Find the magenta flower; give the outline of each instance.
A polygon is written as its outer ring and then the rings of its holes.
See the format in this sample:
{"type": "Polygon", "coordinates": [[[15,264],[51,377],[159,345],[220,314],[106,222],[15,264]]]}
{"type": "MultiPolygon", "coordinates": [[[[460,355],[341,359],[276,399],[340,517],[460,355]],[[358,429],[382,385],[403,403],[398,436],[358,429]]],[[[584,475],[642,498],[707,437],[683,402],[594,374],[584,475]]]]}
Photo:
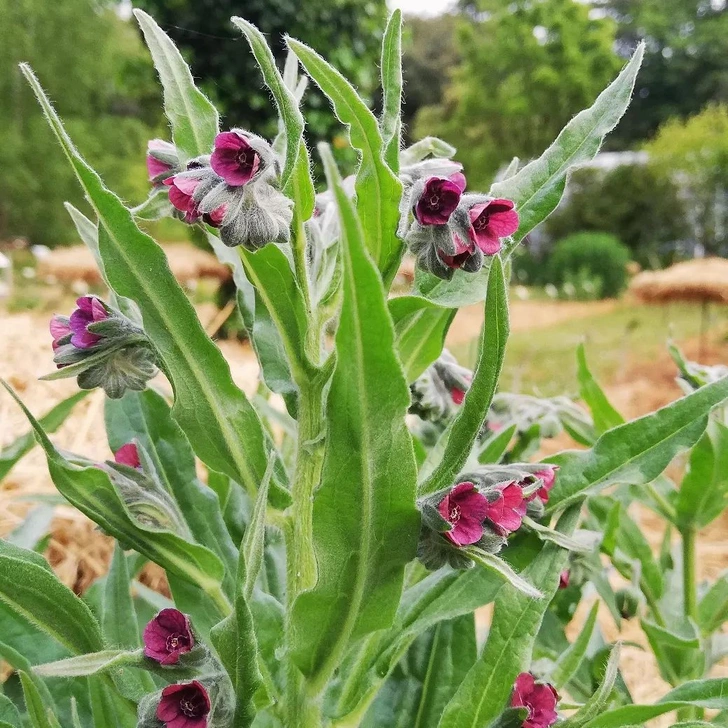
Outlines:
{"type": "Polygon", "coordinates": [[[116,463],[127,465],[133,468],[140,468],[140,461],[137,446],[131,442],[124,445],[115,452],[114,459],[116,463]]]}
{"type": "Polygon", "coordinates": [[[559,589],[564,589],[568,588],[570,579],[570,573],[569,569],[566,569],[561,572],[559,580],[559,589]]]}
{"type": "Polygon", "coordinates": [[[471,242],[479,248],[485,255],[494,255],[501,249],[501,239],[511,235],[518,229],[519,221],[518,213],[514,209],[514,204],[511,200],[503,199],[494,199],[489,201],[477,204],[470,208],[469,215],[471,226],[469,233],[471,242]]]}
{"type": "Polygon", "coordinates": [[[541,487],[532,497],[539,497],[545,505],[549,499],[549,493],[555,484],[556,474],[559,468],[558,466],[545,465],[543,470],[537,471],[534,475],[538,478],[542,479],[543,483],[541,487]]]}
{"type": "Polygon", "coordinates": [[[456,405],[461,405],[464,399],[465,395],[465,391],[457,387],[453,387],[451,390],[451,397],[453,401],[456,405]]]}
{"type": "Polygon", "coordinates": [[[103,303],[94,296],[83,296],[76,300],[77,307],[70,316],[69,324],[72,335],[70,342],[73,346],[79,349],[87,349],[98,343],[103,337],[88,331],[88,325],[106,320],[109,314],[103,303]]]}
{"type": "Polygon", "coordinates": [[[54,315],[49,322],[49,327],[52,338],[52,345],[54,352],[60,345],[60,340],[72,334],[68,317],[58,315],[54,315]]]}
{"type": "Polygon", "coordinates": [[[156,717],[169,728],[206,728],[208,724],[207,717],[211,708],[210,699],[203,685],[197,681],[192,681],[191,683],[170,685],[163,689],[161,699],[156,712],[156,717]]]}
{"type": "Polygon", "coordinates": [[[461,194],[465,187],[466,182],[463,173],[456,173],[449,178],[437,177],[431,177],[426,180],[424,189],[414,208],[413,213],[418,222],[423,225],[443,225],[447,223],[451,215],[457,207],[460,201],[461,194]]]}
{"type": "Polygon", "coordinates": [[[557,691],[549,684],[536,683],[534,676],[529,671],[518,675],[514,687],[510,703],[511,707],[525,707],[529,710],[528,717],[523,724],[523,728],[547,728],[555,723],[558,717],[555,709],[559,698],[557,691]]]}
{"type": "Polygon", "coordinates": [[[210,162],[211,168],[231,186],[241,186],[250,182],[259,170],[261,163],[260,155],[256,152],[243,135],[235,131],[221,132],[216,136],[210,162]]]}
{"type": "Polygon", "coordinates": [[[149,179],[152,182],[158,181],[161,176],[167,174],[176,167],[169,161],[165,161],[177,157],[177,151],[175,145],[160,139],[153,139],[148,142],[146,161],[149,179]]]}
{"type": "Polygon", "coordinates": [[[444,533],[445,537],[457,546],[469,545],[477,542],[483,536],[483,521],[487,513],[488,501],[476,488],[472,482],[464,482],[456,485],[437,507],[441,516],[453,526],[452,530],[444,533]]]}
{"type": "Polygon", "coordinates": [[[194,645],[195,641],[188,617],[176,609],[168,608],[161,611],[146,625],[143,636],[144,646],[144,655],[163,665],[171,665],[178,663],[180,655],[190,651],[194,645]]]}
{"type": "Polygon", "coordinates": [[[201,180],[191,176],[175,175],[164,180],[163,184],[169,187],[169,201],[178,210],[184,214],[183,221],[189,224],[194,224],[202,218],[206,223],[214,227],[220,227],[226,212],[226,205],[221,205],[208,214],[202,214],[193,196],[201,180]]]}
{"type": "Polygon", "coordinates": [[[520,487],[515,482],[500,487],[500,491],[495,500],[488,502],[486,517],[503,535],[516,531],[521,526],[523,518],[526,514],[527,504],[520,487]]]}

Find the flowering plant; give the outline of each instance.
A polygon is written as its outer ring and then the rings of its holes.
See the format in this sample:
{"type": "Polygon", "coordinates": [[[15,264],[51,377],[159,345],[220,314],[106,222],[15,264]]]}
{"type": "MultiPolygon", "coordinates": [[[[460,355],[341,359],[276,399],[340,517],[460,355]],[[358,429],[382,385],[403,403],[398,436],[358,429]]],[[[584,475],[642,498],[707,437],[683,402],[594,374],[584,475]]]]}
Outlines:
{"type": "Polygon", "coordinates": [[[416,725],[449,728],[623,725],[609,716],[626,708],[635,722],[680,705],[722,708],[724,681],[704,680],[651,706],[635,706],[616,688],[619,647],[614,646],[594,685],[576,678],[588,646],[577,640],[555,664],[536,660],[559,587],[576,584],[576,560],[595,556],[601,534],[579,527],[584,505],[613,485],[643,494],[678,452],[701,440],[712,408],[728,398],[728,379],[707,382],[668,407],[630,423],[592,419],[568,401],[526,402],[496,393],[508,332],[507,275],[509,256],[525,235],[557,206],[572,167],[592,158],[629,103],[642,48],[592,106],[574,118],[541,157],[520,168],[517,159],[487,193],[471,192],[452,148],[435,138],[401,149],[401,16],[391,15],[382,52],[383,113],[376,118],[349,83],[317,53],[293,38],[282,75],[260,31],[239,17],[232,20],[248,41],[280,114],[280,133],[270,142],[245,129],[220,130],[217,111],[199,90],[176,47],[148,15],[136,13],[160,76],[173,141],[150,142],[148,166],[152,190],[145,204],[128,210],[79,154],[30,68],[22,68],[90,203],[95,220],[69,209],[109,287],[108,301],[83,297],[71,317],[52,319],[55,377],[75,376],[81,388],[104,387],[108,440],[115,457],[102,464],[58,449],[47,435],[61,414],[38,421],[24,407],[59,493],[118,542],[109,574],[81,598],[62,585],[40,555],[9,540],[0,544],[0,597],[4,629],[0,653],[19,673],[24,702],[0,696],[0,720],[6,725],[210,728],[416,725]],[[162,250],[136,223],[167,214],[199,227],[217,256],[232,267],[245,326],[260,363],[263,395],[246,398],[170,271],[162,250]],[[329,188],[316,195],[299,103],[307,85],[300,66],[328,97],[360,158],[355,177],[342,180],[327,144],[318,147],[329,188]],[[482,301],[486,310],[475,370],[465,370],[442,347],[457,307],[482,301]],[[589,448],[532,464],[533,444],[564,426],[589,448]],[[133,579],[147,560],[165,569],[172,598],[150,593],[133,579]],[[419,268],[412,292],[391,298],[390,290],[406,248],[419,268]],[[488,638],[479,650],[473,612],[495,602],[488,638]],[[158,369],[173,388],[171,402],[150,383],[158,369]]]}

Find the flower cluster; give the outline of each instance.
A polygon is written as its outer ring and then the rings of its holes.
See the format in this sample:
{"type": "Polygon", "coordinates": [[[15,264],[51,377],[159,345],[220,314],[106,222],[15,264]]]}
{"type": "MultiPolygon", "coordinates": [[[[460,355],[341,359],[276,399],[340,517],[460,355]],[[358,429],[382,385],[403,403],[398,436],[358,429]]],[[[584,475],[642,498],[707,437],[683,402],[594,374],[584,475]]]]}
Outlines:
{"type": "MultiPolygon", "coordinates": [[[[177,171],[161,180],[168,189],[169,199],[178,217],[188,224],[193,224],[201,221],[220,230],[220,237],[225,244],[232,247],[241,245],[250,250],[256,250],[271,242],[288,243],[292,218],[292,202],[277,189],[277,161],[271,145],[260,137],[239,128],[217,134],[212,154],[199,157],[188,162],[185,170],[177,171]]],[[[154,166],[156,172],[162,166],[154,166]]]]}
{"type": "Polygon", "coordinates": [[[441,421],[449,419],[457,410],[463,401],[472,379],[472,372],[468,369],[459,365],[456,360],[448,350],[444,349],[440,356],[410,387],[412,401],[409,412],[418,415],[422,420],[441,421]]]}
{"type": "Polygon", "coordinates": [[[529,715],[523,723],[523,728],[548,728],[556,722],[558,718],[556,707],[559,699],[559,695],[553,686],[547,683],[539,683],[531,672],[525,672],[518,675],[515,683],[510,702],[511,707],[526,707],[529,715]]]}
{"type": "Polygon", "coordinates": [[[77,307],[69,317],[54,314],[49,324],[55,363],[59,370],[66,370],[66,376],[76,376],[78,384],[82,389],[103,388],[109,398],[119,398],[129,389],[139,391],[144,389],[147,382],[157,374],[156,357],[143,330],[121,313],[94,296],[85,296],[76,300],[77,307]]]}
{"type": "Polygon", "coordinates": [[[399,230],[417,261],[419,267],[443,279],[450,279],[457,268],[474,273],[482,267],[485,256],[492,256],[499,252],[503,239],[513,234],[518,229],[519,220],[512,201],[480,194],[465,194],[466,178],[459,170],[448,174],[416,178],[406,191],[402,219],[399,230]]]}

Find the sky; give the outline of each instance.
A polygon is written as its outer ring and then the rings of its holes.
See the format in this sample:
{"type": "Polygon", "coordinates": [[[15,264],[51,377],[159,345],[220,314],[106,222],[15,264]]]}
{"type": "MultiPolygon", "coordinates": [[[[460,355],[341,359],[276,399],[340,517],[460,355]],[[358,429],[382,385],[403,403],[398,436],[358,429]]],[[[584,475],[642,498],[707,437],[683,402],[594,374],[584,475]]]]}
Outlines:
{"type": "Polygon", "coordinates": [[[389,7],[393,9],[400,8],[406,14],[414,14],[424,16],[432,16],[440,14],[447,10],[454,4],[456,0],[388,0],[389,7]]]}

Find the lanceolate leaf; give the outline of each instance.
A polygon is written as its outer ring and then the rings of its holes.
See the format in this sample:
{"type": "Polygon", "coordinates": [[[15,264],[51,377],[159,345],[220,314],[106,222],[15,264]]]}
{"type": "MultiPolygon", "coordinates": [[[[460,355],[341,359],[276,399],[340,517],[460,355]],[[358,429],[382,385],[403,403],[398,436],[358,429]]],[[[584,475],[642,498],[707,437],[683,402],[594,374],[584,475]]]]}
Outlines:
{"type": "Polygon", "coordinates": [[[60,728],[60,724],[53,713],[50,705],[47,705],[38,689],[31,678],[27,673],[20,671],[20,678],[25,702],[31,727],[34,728],[60,728]]]}
{"type": "Polygon", "coordinates": [[[312,49],[296,40],[289,38],[288,43],[299,59],[307,72],[331,101],[335,112],[340,121],[348,127],[352,146],[359,152],[361,160],[356,182],[357,210],[368,249],[388,286],[396,272],[402,252],[402,244],[395,235],[400,215],[398,208],[402,190],[401,183],[383,159],[384,145],[376,118],[346,79],[312,49]]]}
{"type": "Polygon", "coordinates": [[[561,467],[547,508],[552,510],[614,484],[642,485],[655,479],[667,466],[677,453],[696,444],[706,427],[710,410],[728,397],[728,377],[700,389],[655,412],[615,428],[602,435],[592,449],[580,452],[569,451],[549,459],[561,467]]]}
{"type": "Polygon", "coordinates": [[[405,564],[414,557],[420,520],[414,505],[416,472],[411,439],[404,420],[409,403],[409,391],[393,348],[394,333],[379,275],[366,251],[357,215],[345,194],[328,148],[321,149],[329,183],[335,193],[341,222],[344,269],[343,289],[344,297],[336,339],[336,364],[327,401],[327,446],[321,482],[313,504],[313,527],[319,576],[315,587],[297,598],[293,611],[293,657],[300,668],[320,690],[340,662],[349,640],[392,624],[399,600],[405,564]]]}
{"type": "MultiPolygon", "coordinates": [[[[521,240],[556,208],[563,194],[569,173],[576,167],[589,161],[597,154],[605,136],[615,127],[629,104],[638,70],[641,64],[644,46],[640,45],[630,61],[615,80],[601,93],[592,106],[576,115],[561,132],[552,145],[536,160],[528,164],[516,174],[493,185],[489,193],[494,196],[513,200],[520,217],[518,233],[503,247],[506,258],[521,240]]],[[[417,277],[417,290],[422,295],[444,306],[460,306],[478,302],[484,298],[487,284],[487,264],[476,275],[457,270],[450,281],[442,281],[419,270],[417,277]]]]}
{"type": "MultiPolygon", "coordinates": [[[[99,218],[99,248],[109,282],[117,294],[134,300],[142,311],[144,327],[160,356],[165,370],[175,389],[174,415],[201,459],[215,469],[229,475],[254,494],[266,468],[268,447],[260,420],[245,396],[232,380],[229,366],[219,350],[206,335],[189,301],[171,273],[163,251],[151,238],[138,229],[130,213],[115,195],[105,188],[99,177],[80,156],[63,128],[61,122],[29,67],[23,66],[23,71],[34,91],[53,130],[62,146],[99,218]]],[[[288,498],[279,486],[270,492],[278,496],[277,503],[284,506],[288,498]]]]}
{"type": "MultiPolygon", "coordinates": [[[[11,469],[33,448],[36,443],[35,435],[31,431],[21,436],[0,450],[0,480],[1,482],[11,469]]],[[[52,433],[59,428],[71,413],[77,404],[88,395],[89,391],[80,391],[54,406],[47,414],[40,418],[39,422],[47,432],[52,433]]]]}
{"type": "Polygon", "coordinates": [[[456,312],[455,309],[444,308],[422,298],[414,296],[402,296],[388,300],[388,305],[395,328],[395,336],[396,346],[408,383],[414,382],[442,353],[445,338],[456,312]]]}
{"type": "Polygon", "coordinates": [[[401,10],[397,9],[390,16],[383,39],[381,62],[381,73],[383,96],[383,107],[380,125],[385,148],[384,156],[387,163],[396,175],[399,170],[399,159],[401,136],[401,109],[403,82],[402,67],[402,15],[401,10]]]}
{"type": "Polygon", "coordinates": [[[577,671],[584,658],[596,624],[599,605],[597,600],[593,605],[581,632],[571,645],[560,655],[550,675],[549,681],[555,688],[559,689],[568,683],[577,671]]]}
{"type": "Polygon", "coordinates": [[[485,308],[485,317],[479,345],[478,361],[471,384],[460,408],[450,428],[442,459],[434,471],[420,487],[420,494],[429,493],[453,485],[455,479],[466,462],[486,417],[495,392],[502,367],[506,343],[509,331],[508,303],[505,277],[500,259],[496,258],[491,266],[485,308]]]}
{"type": "MultiPolygon", "coordinates": [[[[444,711],[439,728],[480,728],[495,720],[505,707],[518,674],[529,667],[533,645],[545,611],[558,587],[559,575],[565,566],[567,552],[548,542],[534,561],[522,572],[522,576],[544,594],[543,598],[537,599],[527,596],[509,585],[505,585],[498,594],[487,642],[481,655],[444,711]]],[[[579,515],[579,507],[573,507],[564,513],[557,527],[568,536],[573,532],[579,515]]]]}
{"type": "Polygon", "coordinates": [[[102,649],[103,643],[100,627],[86,604],[82,601],[56,577],[43,557],[34,552],[14,546],[5,541],[0,541],[0,599],[15,613],[25,618],[73,652],[78,653],[92,652],[102,649]]]}
{"type": "Polygon", "coordinates": [[[214,106],[196,87],[188,66],[171,40],[149,15],[138,9],[134,13],[144,35],[162,84],[164,92],[165,112],[171,124],[174,142],[183,163],[191,158],[212,152],[215,136],[218,131],[218,114],[214,106]]]}
{"type": "Polygon", "coordinates": [[[588,367],[584,346],[582,342],[577,349],[577,355],[578,369],[577,373],[580,387],[580,396],[590,409],[596,430],[600,434],[624,423],[624,419],[614,408],[609,401],[598,383],[594,378],[588,367]]]}

